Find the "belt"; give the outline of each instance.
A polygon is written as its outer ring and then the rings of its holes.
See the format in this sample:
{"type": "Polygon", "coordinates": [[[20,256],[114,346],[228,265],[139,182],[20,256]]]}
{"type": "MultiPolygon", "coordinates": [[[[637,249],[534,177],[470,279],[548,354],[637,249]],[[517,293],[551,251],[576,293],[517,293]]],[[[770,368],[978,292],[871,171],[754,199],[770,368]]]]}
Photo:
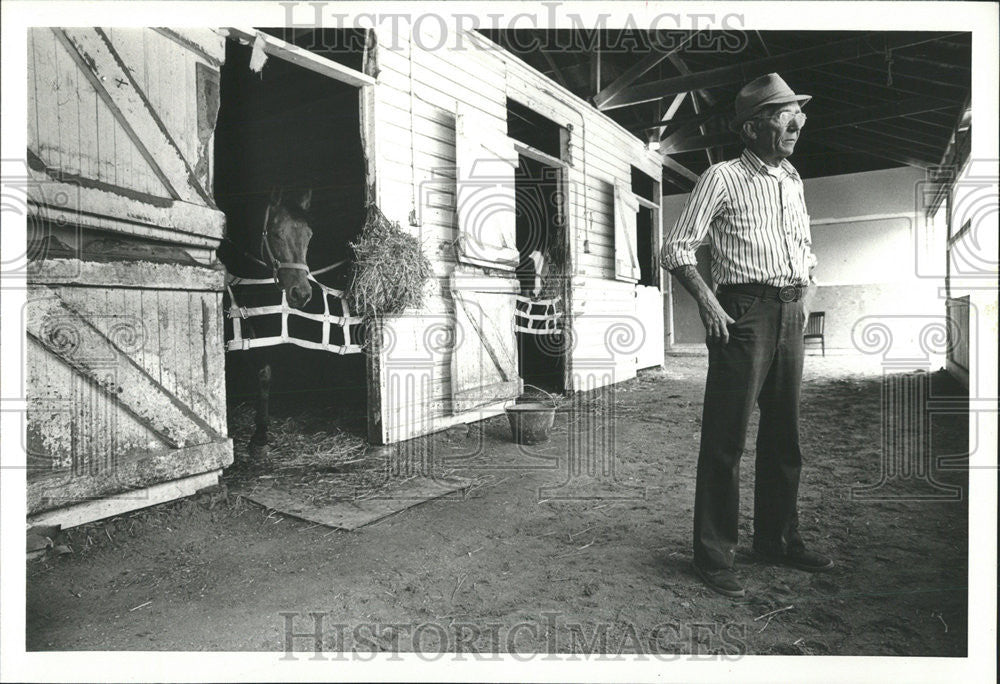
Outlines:
{"type": "Polygon", "coordinates": [[[799,285],[791,285],[780,287],[757,283],[750,283],[746,284],[718,285],[718,292],[739,293],[757,296],[763,299],[768,299],[788,303],[798,301],[804,293],[804,287],[799,285]]]}

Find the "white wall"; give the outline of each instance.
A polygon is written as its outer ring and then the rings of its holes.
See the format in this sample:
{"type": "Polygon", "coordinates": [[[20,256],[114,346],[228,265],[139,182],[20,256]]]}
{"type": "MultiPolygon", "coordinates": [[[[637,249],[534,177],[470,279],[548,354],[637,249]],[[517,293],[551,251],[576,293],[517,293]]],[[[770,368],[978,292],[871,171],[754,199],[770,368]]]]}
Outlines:
{"type": "MultiPolygon", "coordinates": [[[[819,262],[814,273],[819,285],[813,309],[826,311],[827,348],[855,351],[851,332],[861,319],[869,316],[892,317],[906,316],[915,317],[938,315],[944,312],[944,302],[937,294],[944,283],[933,257],[942,253],[935,240],[930,239],[917,200],[925,175],[922,170],[905,167],[804,180],[804,191],[810,219],[813,248],[819,262]]],[[[687,195],[663,197],[664,230],[675,222],[687,199],[687,195]]],[[[674,309],[694,305],[684,291],[674,293],[674,309]]]]}
{"type": "Polygon", "coordinates": [[[819,285],[813,309],[826,311],[827,348],[857,351],[856,338],[865,324],[883,322],[893,330],[897,349],[916,345],[919,332],[911,323],[919,321],[918,327],[923,325],[924,318],[944,313],[944,302],[937,294],[944,281],[921,268],[926,262],[924,217],[917,200],[926,173],[918,168],[900,168],[804,180],[804,189],[810,220],[814,251],[818,260],[814,275],[819,285]]]}

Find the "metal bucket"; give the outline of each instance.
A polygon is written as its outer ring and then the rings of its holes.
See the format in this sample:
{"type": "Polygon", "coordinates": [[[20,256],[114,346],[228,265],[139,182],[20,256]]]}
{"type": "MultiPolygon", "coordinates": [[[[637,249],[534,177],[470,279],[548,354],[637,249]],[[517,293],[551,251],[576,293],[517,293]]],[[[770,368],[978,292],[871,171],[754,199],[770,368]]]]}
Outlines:
{"type": "Polygon", "coordinates": [[[505,405],[505,411],[510,425],[513,441],[518,444],[529,445],[543,443],[549,440],[554,421],[554,417],[556,405],[555,399],[547,392],[532,385],[525,385],[525,388],[531,388],[541,393],[545,397],[531,396],[523,393],[511,404],[505,405]]]}

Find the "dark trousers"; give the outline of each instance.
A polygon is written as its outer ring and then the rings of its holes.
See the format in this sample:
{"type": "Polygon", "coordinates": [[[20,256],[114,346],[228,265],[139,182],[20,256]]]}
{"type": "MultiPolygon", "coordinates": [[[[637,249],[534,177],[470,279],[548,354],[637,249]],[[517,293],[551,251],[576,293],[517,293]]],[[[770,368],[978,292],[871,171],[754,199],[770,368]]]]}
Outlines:
{"type": "Polygon", "coordinates": [[[798,533],[797,500],[801,462],[798,427],[800,386],[803,366],[803,302],[784,303],[743,293],[719,292],[719,303],[736,322],[729,326],[730,342],[709,344],[709,365],[705,394],[694,513],[694,561],[704,569],[732,568],[738,536],[740,459],[745,446],[747,426],[755,402],[760,406],[760,421],[757,441],[754,509],[754,545],[778,552],[802,543],[798,533]]]}

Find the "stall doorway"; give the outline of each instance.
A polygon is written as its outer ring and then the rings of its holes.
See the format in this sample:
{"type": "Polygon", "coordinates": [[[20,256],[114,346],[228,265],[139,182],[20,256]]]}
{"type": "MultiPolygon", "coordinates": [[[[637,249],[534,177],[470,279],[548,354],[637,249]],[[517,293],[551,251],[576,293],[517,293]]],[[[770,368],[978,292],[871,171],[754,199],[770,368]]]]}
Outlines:
{"type": "MultiPolygon", "coordinates": [[[[314,271],[351,257],[349,242],[357,236],[364,224],[366,172],[359,110],[360,88],[269,54],[261,69],[251,69],[252,47],[230,38],[219,84],[220,104],[214,142],[214,196],[219,207],[226,215],[226,241],[219,254],[230,273],[251,279],[270,276],[268,270],[245,256],[259,256],[264,212],[275,188],[294,195],[310,189],[309,224],[314,232],[307,251],[307,265],[314,271]]],[[[363,438],[366,431],[367,378],[365,353],[337,353],[284,343],[251,351],[229,351],[226,355],[227,401],[232,424],[233,410],[253,403],[258,395],[257,355],[266,354],[272,367],[270,406],[273,425],[283,419],[325,407],[326,414],[363,438]]],[[[334,325],[325,326],[319,319],[264,314],[253,320],[253,336],[266,338],[282,334],[282,326],[296,339],[341,345],[345,340],[345,328],[334,325]]],[[[347,266],[314,276],[322,284],[342,290],[347,285],[347,266]]],[[[302,312],[324,315],[324,296],[314,283],[312,297],[302,312]]],[[[280,289],[261,296],[268,306],[280,301],[280,289]]],[[[225,335],[231,340],[233,320],[227,316],[225,335]]],[[[256,305],[252,299],[239,302],[243,307],[256,305]]],[[[234,439],[242,442],[245,436],[233,434],[234,439]]]]}
{"type": "Polygon", "coordinates": [[[566,363],[566,337],[564,333],[567,283],[565,278],[566,250],[565,193],[563,189],[564,170],[560,166],[550,165],[521,153],[515,181],[516,219],[516,240],[520,259],[517,271],[520,287],[516,325],[517,334],[519,375],[525,383],[539,387],[550,392],[562,392],[565,387],[566,363]]]}

